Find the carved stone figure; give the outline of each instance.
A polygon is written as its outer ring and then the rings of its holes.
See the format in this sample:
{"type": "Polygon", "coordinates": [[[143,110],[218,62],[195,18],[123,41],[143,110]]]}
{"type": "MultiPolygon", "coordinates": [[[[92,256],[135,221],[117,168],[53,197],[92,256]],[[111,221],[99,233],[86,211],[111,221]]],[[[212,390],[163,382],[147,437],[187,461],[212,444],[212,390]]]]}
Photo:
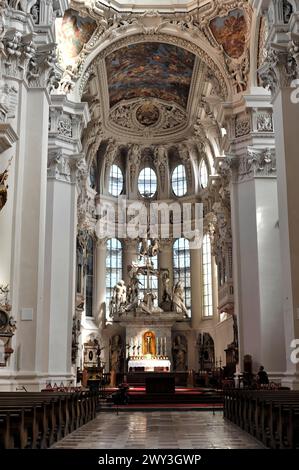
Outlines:
{"type": "Polygon", "coordinates": [[[6,183],[6,181],[8,177],[8,173],[6,170],[4,173],[0,174],[0,212],[2,209],[7,201],[7,193],[8,187],[6,183]]]}
{"type": "Polygon", "coordinates": [[[9,285],[0,285],[0,305],[4,305],[4,306],[8,304],[8,303],[9,285]]]}
{"type": "Polygon", "coordinates": [[[184,301],[184,290],[183,283],[180,281],[175,285],[172,300],[172,307],[173,311],[179,314],[184,314],[186,318],[187,316],[188,318],[188,311],[184,301]]]}
{"type": "Polygon", "coordinates": [[[127,294],[127,302],[128,300],[127,310],[132,310],[138,305],[139,291],[139,286],[140,282],[138,278],[138,272],[139,268],[134,263],[133,265],[129,267],[129,274],[130,280],[128,285],[127,294]]]}
{"type": "Polygon", "coordinates": [[[136,174],[139,167],[140,159],[141,158],[139,145],[135,144],[131,144],[129,151],[129,155],[130,175],[130,185],[132,192],[134,188],[135,178],[136,174]]]}
{"type": "Polygon", "coordinates": [[[127,302],[127,288],[124,281],[120,280],[113,289],[112,298],[111,296],[110,305],[110,313],[112,317],[115,315],[119,315],[123,313],[125,309],[127,302]]]}
{"type": "Polygon", "coordinates": [[[162,284],[163,288],[162,301],[164,303],[171,302],[172,300],[172,291],[170,283],[171,283],[168,270],[162,274],[162,284]]]}
{"type": "Polygon", "coordinates": [[[115,335],[111,340],[111,363],[110,370],[116,373],[122,372],[121,371],[121,367],[122,347],[122,341],[120,336],[119,335],[115,335]]]}
{"type": "Polygon", "coordinates": [[[156,257],[158,255],[159,251],[159,240],[157,239],[152,239],[149,248],[149,256],[152,257],[156,257]]]}
{"type": "Polygon", "coordinates": [[[178,335],[175,339],[173,345],[174,368],[176,372],[182,372],[186,371],[187,350],[186,341],[185,337],[178,335]]]}

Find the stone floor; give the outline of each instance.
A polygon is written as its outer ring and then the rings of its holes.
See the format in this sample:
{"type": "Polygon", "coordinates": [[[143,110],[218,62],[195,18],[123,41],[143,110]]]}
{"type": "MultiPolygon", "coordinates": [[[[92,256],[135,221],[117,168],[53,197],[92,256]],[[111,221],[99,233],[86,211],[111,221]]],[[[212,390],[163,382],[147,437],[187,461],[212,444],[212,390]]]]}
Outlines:
{"type": "Polygon", "coordinates": [[[223,419],[222,412],[218,412],[214,415],[210,412],[162,412],[122,412],[118,414],[109,412],[100,413],[95,420],[82,427],[59,442],[52,448],[95,449],[216,449],[258,449],[263,447],[260,443],[229,422],[223,419]]]}

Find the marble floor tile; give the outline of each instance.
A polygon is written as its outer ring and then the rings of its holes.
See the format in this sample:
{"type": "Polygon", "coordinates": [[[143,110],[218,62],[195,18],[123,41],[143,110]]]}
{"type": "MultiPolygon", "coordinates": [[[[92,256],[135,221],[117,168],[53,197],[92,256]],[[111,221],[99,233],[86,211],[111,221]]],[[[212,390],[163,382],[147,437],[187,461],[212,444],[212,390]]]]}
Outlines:
{"type": "Polygon", "coordinates": [[[132,413],[124,412],[118,414],[109,412],[99,414],[95,420],[82,427],[54,445],[53,448],[124,449],[207,449],[213,448],[218,449],[263,449],[263,445],[231,423],[223,419],[222,413],[202,412],[161,412],[136,412],[132,413]]]}

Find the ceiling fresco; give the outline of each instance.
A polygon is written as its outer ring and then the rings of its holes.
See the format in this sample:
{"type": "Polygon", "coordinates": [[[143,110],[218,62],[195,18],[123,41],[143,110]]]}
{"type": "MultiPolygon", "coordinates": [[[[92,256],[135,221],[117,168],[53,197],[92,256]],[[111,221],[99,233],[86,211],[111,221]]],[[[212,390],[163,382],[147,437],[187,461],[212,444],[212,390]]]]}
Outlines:
{"type": "Polygon", "coordinates": [[[136,118],[139,123],[144,126],[147,127],[151,126],[157,123],[159,119],[160,115],[159,109],[153,103],[149,102],[145,102],[137,109],[136,114],[136,118]]]}
{"type": "Polygon", "coordinates": [[[75,11],[70,9],[66,11],[63,17],[56,20],[56,36],[59,47],[59,52],[60,60],[64,66],[72,63],[82,50],[84,45],[88,42],[96,28],[96,22],[89,18],[83,18],[75,11]]]}
{"type": "Polygon", "coordinates": [[[121,101],[139,98],[147,100],[153,98],[176,103],[186,109],[187,105],[195,60],[195,56],[191,53],[179,47],[162,43],[142,43],[129,46],[116,51],[106,58],[106,65],[110,103],[111,108],[121,101]]]}
{"type": "Polygon", "coordinates": [[[243,55],[246,46],[247,28],[247,24],[244,12],[242,9],[235,9],[226,16],[224,17],[218,17],[212,20],[210,24],[210,27],[213,34],[218,43],[222,46],[227,55],[238,60],[243,55]]]}

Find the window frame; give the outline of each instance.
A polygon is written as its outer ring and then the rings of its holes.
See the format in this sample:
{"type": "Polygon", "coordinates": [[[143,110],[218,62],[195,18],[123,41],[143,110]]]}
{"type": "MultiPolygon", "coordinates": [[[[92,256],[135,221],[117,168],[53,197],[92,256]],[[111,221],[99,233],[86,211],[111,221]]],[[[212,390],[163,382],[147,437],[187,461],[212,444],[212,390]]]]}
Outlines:
{"type": "MultiPolygon", "coordinates": [[[[180,163],[181,164],[176,165],[172,172],[171,177],[171,185],[172,193],[173,193],[175,197],[180,198],[185,197],[188,193],[188,182],[187,177],[186,168],[184,164],[180,163]],[[174,176],[175,172],[180,168],[183,168],[184,174],[184,181],[183,185],[185,190],[182,194],[178,194],[174,188],[174,176]]],[[[180,179],[179,174],[176,179],[177,189],[179,186],[180,179]]]]}
{"type": "Polygon", "coordinates": [[[106,245],[106,265],[105,286],[106,290],[105,299],[107,308],[106,311],[106,319],[111,321],[109,309],[110,302],[112,295],[113,289],[118,282],[122,280],[123,276],[123,246],[120,240],[116,238],[112,238],[107,240],[106,245]],[[116,259],[115,266],[112,265],[114,259],[116,259]],[[114,250],[116,253],[116,257],[113,253],[114,250]],[[109,279],[109,285],[107,281],[108,281],[109,279]]]}
{"type": "Polygon", "coordinates": [[[185,238],[179,238],[174,241],[173,246],[173,272],[174,284],[181,280],[184,284],[184,299],[190,318],[192,313],[191,310],[192,299],[191,282],[191,259],[190,242],[185,238]],[[176,263],[176,260],[180,260],[180,255],[176,256],[175,251],[176,250],[184,252],[184,266],[182,266],[180,262],[176,263]],[[184,246],[179,247],[182,242],[184,246]],[[178,248],[175,247],[178,245],[178,248]]]}
{"type": "Polygon", "coordinates": [[[108,185],[108,190],[109,194],[113,197],[118,197],[123,193],[124,189],[124,177],[123,172],[119,165],[113,163],[110,168],[109,172],[108,185]],[[113,188],[116,186],[118,189],[121,185],[121,190],[116,192],[113,192],[113,188]],[[115,177],[112,173],[114,168],[117,169],[116,171],[117,175],[116,173],[115,177]],[[121,182],[120,186],[118,183],[118,179],[120,175],[121,177],[121,182]],[[117,181],[116,185],[114,184],[113,183],[113,177],[117,181]]]}
{"type": "MultiPolygon", "coordinates": [[[[138,194],[144,199],[152,199],[157,195],[158,189],[158,176],[155,170],[150,166],[145,166],[140,170],[138,175],[137,182],[138,194]],[[146,195],[140,190],[141,183],[140,185],[140,178],[142,173],[146,171],[147,170],[151,171],[150,172],[152,176],[153,174],[155,178],[155,192],[151,193],[150,197],[146,195]]],[[[146,187],[146,180],[144,177],[143,182],[143,189],[147,188],[146,187]]],[[[152,184],[150,181],[150,189],[152,189],[152,184]]]]}
{"type": "Polygon", "coordinates": [[[95,245],[93,237],[89,236],[87,241],[86,254],[87,259],[86,264],[85,292],[85,316],[89,318],[93,317],[94,292],[95,268],[95,245]],[[91,273],[89,273],[89,260],[91,257],[91,273]],[[91,295],[88,295],[89,289],[91,289],[91,295]],[[89,245],[91,242],[91,250],[89,245]],[[90,280],[90,285],[89,283],[90,280]]]}
{"type": "Polygon", "coordinates": [[[211,241],[209,235],[205,234],[203,238],[202,251],[202,315],[204,319],[210,319],[214,317],[213,287],[213,279],[212,260],[212,256],[211,241]]]}

